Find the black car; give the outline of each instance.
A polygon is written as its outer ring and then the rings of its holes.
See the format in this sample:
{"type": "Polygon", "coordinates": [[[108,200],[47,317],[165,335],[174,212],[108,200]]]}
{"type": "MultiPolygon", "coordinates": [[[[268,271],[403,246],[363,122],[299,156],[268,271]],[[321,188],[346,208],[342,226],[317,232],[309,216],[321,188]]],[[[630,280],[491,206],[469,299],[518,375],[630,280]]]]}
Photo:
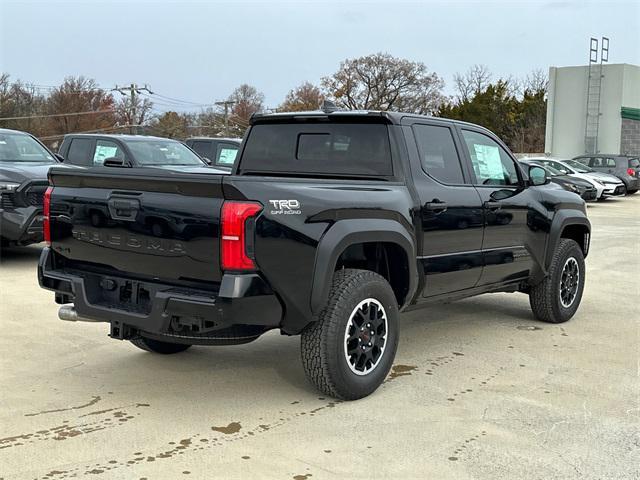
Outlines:
{"type": "Polygon", "coordinates": [[[175,140],[159,137],[135,135],[85,134],[67,134],[64,138],[58,153],[65,163],[84,167],[99,167],[110,166],[156,168],[167,170],[194,173],[230,173],[228,168],[223,169],[211,167],[192,150],[181,142],[175,140]]]}
{"type": "Polygon", "coordinates": [[[241,139],[229,138],[201,137],[193,137],[185,140],[185,144],[195,151],[210,165],[221,168],[232,168],[235,162],[237,154],[241,144],[241,139]]]}
{"type": "Polygon", "coordinates": [[[593,201],[597,200],[597,189],[589,182],[585,180],[567,175],[554,168],[533,160],[521,159],[520,163],[528,167],[535,166],[546,169],[545,170],[552,183],[556,184],[567,190],[580,196],[586,201],[593,201]]]}
{"type": "Polygon", "coordinates": [[[308,379],[324,393],[343,399],[364,398],[380,385],[391,368],[399,339],[399,312],[428,306],[430,302],[455,300],[490,292],[521,292],[527,295],[534,317],[549,323],[567,322],[577,311],[583,292],[591,229],[583,199],[561,188],[549,188],[545,169],[520,165],[502,141],[483,127],[445,119],[389,112],[347,112],[323,111],[254,115],[231,175],[199,175],[143,169],[101,168],[71,171],[52,169],[47,212],[51,242],[39,259],[39,285],[54,291],[62,320],[106,322],[112,339],[127,340],[142,350],[164,354],[178,353],[194,345],[225,345],[251,342],[273,328],[286,335],[301,335],[302,362],[308,379]],[[92,218],[98,209],[104,218],[92,218]]]}
{"type": "Polygon", "coordinates": [[[3,246],[12,245],[25,245],[41,242],[43,238],[43,196],[48,185],[47,174],[50,167],[59,164],[55,155],[33,136],[27,133],[8,129],[0,129],[0,239],[3,246]]]}

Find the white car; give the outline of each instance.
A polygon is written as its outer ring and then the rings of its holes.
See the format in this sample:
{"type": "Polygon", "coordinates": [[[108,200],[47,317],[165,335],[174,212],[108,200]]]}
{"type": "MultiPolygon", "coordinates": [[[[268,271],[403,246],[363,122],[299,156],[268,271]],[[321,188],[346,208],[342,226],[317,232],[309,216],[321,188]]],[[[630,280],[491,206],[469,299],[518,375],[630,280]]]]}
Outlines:
{"type": "Polygon", "coordinates": [[[616,176],[596,171],[585,165],[574,160],[563,160],[544,157],[530,158],[527,160],[535,160],[547,166],[550,166],[566,174],[587,180],[594,185],[598,192],[597,198],[600,200],[608,196],[613,196],[624,195],[625,191],[623,182],[616,176]]]}

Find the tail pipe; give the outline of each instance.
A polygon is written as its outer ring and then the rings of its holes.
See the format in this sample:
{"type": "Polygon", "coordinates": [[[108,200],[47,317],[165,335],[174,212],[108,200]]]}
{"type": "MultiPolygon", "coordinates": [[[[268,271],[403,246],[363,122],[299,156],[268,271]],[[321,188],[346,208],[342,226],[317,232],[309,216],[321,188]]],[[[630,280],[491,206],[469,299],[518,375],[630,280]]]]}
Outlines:
{"type": "Polygon", "coordinates": [[[66,321],[70,321],[74,322],[78,321],[83,322],[98,322],[101,320],[93,319],[89,318],[80,316],[75,309],[75,307],[71,305],[64,305],[59,308],[58,315],[59,319],[66,321]]]}

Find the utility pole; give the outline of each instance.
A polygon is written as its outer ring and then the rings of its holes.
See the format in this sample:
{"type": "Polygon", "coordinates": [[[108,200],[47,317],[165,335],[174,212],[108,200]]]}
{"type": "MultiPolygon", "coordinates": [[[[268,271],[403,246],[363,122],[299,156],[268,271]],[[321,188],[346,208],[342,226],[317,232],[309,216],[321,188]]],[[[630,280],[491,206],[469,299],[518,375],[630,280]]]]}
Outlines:
{"type": "Polygon", "coordinates": [[[119,87],[116,85],[112,91],[117,91],[123,95],[127,95],[130,96],[129,118],[130,118],[130,133],[135,135],[137,132],[137,126],[138,122],[136,116],[136,94],[140,94],[143,90],[153,95],[153,93],[148,87],[146,83],[143,87],[139,87],[136,83],[132,83],[127,87],[119,87]]]}
{"type": "Polygon", "coordinates": [[[237,102],[228,100],[226,101],[221,101],[215,102],[215,105],[222,106],[224,107],[224,119],[225,129],[224,129],[226,138],[227,137],[229,137],[229,127],[228,123],[229,111],[229,106],[233,105],[237,102]]]}

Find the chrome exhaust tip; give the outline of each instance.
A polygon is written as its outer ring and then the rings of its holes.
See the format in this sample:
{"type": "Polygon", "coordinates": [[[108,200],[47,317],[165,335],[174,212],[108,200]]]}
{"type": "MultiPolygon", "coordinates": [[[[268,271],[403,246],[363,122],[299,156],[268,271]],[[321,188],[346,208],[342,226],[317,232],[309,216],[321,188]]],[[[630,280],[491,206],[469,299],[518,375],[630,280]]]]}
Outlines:
{"type": "Polygon", "coordinates": [[[85,322],[99,322],[99,320],[89,318],[80,316],[72,305],[64,305],[59,308],[58,315],[60,320],[76,322],[76,321],[85,322]]]}

